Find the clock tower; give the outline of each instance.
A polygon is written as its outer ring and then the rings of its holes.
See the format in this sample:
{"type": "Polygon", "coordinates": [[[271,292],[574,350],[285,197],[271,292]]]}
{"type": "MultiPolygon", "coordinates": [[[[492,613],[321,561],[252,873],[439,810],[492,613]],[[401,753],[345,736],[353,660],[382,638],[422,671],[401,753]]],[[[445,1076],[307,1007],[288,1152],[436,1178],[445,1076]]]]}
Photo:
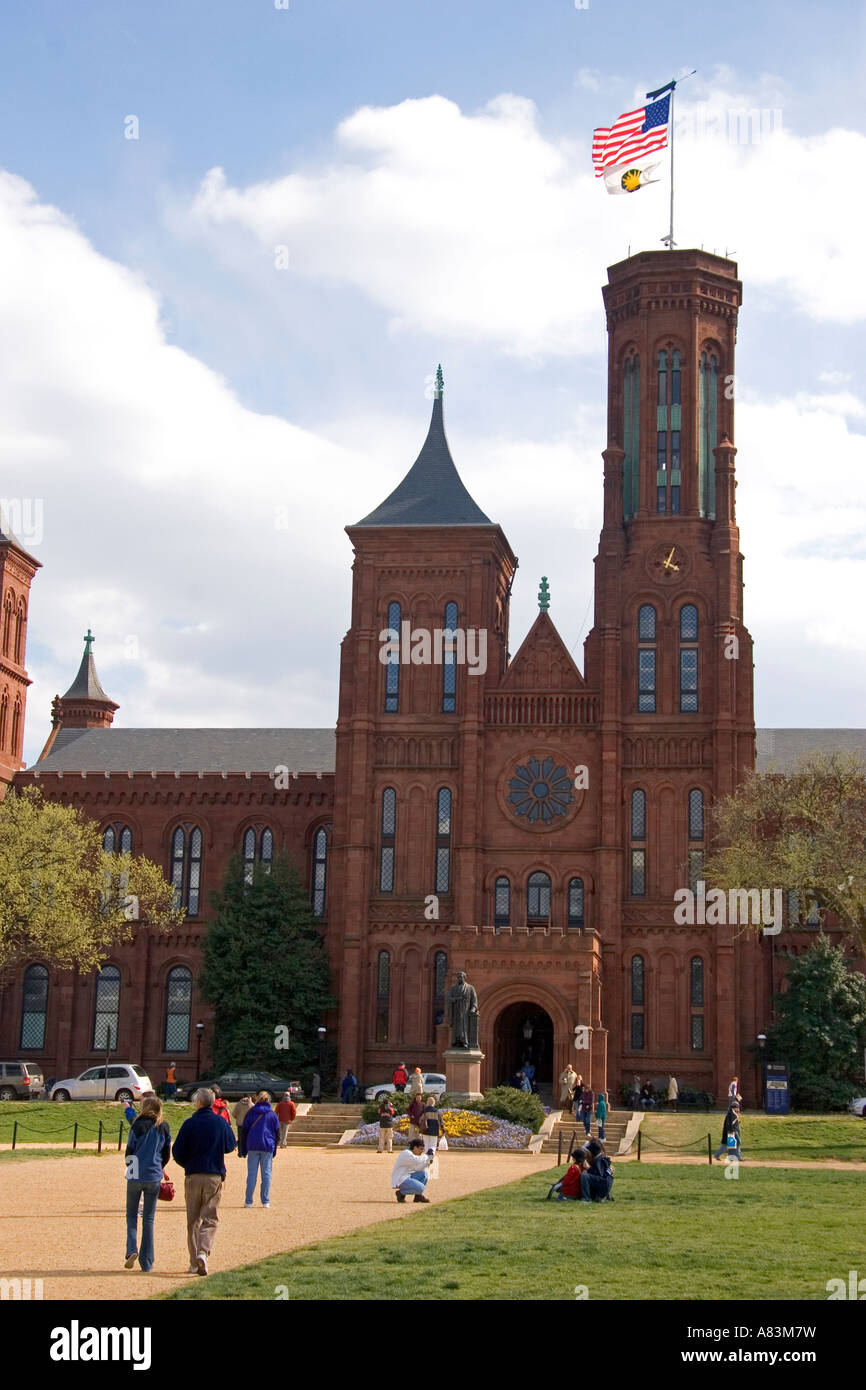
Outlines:
{"type": "Polygon", "coordinates": [[[754,763],[752,642],[743,622],[742,567],[734,503],[734,355],[741,288],[735,263],[701,250],[643,252],[610,268],[604,294],[609,340],[607,447],[604,452],[604,519],[596,558],[595,623],[586,643],[586,682],[600,691],[602,788],[599,835],[603,900],[612,906],[604,933],[606,1024],[609,1030],[609,1075],[678,1076],[681,1085],[712,1061],[716,1094],[723,1093],[732,1074],[746,1072],[745,1047],[753,1041],[760,944],[718,927],[678,927],[673,920],[675,890],[695,886],[710,845],[713,803],[733,790],[754,763]]]}

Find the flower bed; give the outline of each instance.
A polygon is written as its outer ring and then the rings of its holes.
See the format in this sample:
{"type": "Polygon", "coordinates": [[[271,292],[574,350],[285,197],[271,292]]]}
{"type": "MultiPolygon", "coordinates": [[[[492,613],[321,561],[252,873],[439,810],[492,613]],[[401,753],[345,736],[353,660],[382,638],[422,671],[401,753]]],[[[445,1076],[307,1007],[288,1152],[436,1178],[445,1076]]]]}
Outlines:
{"type": "MultiPolygon", "coordinates": [[[[490,1115],[462,1109],[449,1108],[441,1112],[449,1149],[480,1149],[519,1150],[526,1148],[532,1133],[531,1129],[490,1115]]],[[[349,1143],[356,1145],[373,1145],[378,1142],[379,1130],[378,1122],[364,1125],[357,1130],[349,1143]]],[[[395,1147],[406,1146],[408,1131],[408,1117],[404,1116],[396,1120],[393,1131],[395,1147]]]]}

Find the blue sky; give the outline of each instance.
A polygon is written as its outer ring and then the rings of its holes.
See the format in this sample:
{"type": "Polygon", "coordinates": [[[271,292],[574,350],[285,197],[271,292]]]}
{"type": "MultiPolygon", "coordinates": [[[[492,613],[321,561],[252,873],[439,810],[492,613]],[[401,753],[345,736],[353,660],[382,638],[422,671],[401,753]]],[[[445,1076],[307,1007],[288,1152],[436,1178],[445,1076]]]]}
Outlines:
{"type": "Polygon", "coordinates": [[[26,757],[42,746],[51,696],[71,680],[88,623],[96,631],[98,668],[126,723],[328,724],[334,720],[338,645],[348,623],[350,550],[341,528],[375,506],[411,464],[427,427],[429,374],[443,360],[451,448],[470,491],[501,522],[521,559],[510,644],[515,651],[532,617],[539,574],[550,574],[554,618],[580,662],[601,498],[605,365],[601,288],[606,266],[665,233],[667,183],[628,199],[608,199],[589,177],[590,131],[678,72],[699,69],[680,90],[679,241],[735,254],[745,286],[738,355],[738,501],[747,579],[746,618],[756,640],[757,721],[764,725],[862,725],[864,618],[852,596],[863,587],[863,318],[857,185],[863,165],[864,14],[858,5],[787,4],[695,6],[605,3],[376,0],[291,0],[287,11],[266,0],[57,4],[36,0],[3,15],[0,42],[0,143],[7,284],[4,321],[0,497],[44,497],[45,535],[32,547],[45,566],[34,585],[26,757]],[[707,135],[700,116],[739,108],[781,112],[781,134],[746,148],[707,135]],[[293,525],[276,533],[271,514],[287,504],[293,525]],[[275,271],[274,246],[286,246],[288,270],[275,271]],[[139,119],[139,139],[123,138],[128,115],[139,119]]]}

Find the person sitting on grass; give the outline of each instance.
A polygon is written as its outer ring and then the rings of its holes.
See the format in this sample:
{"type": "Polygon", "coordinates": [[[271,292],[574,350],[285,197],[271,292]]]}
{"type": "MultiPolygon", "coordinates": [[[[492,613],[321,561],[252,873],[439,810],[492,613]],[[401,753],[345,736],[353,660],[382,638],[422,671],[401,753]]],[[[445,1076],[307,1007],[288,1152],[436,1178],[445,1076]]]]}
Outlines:
{"type": "Polygon", "coordinates": [[[400,1203],[405,1202],[407,1196],[412,1195],[416,1203],[429,1203],[429,1198],[424,1194],[428,1176],[427,1170],[433,1161],[433,1156],[424,1152],[425,1142],[420,1138],[415,1138],[398,1156],[392,1170],[391,1185],[396,1191],[396,1200],[400,1203]]]}
{"type": "Polygon", "coordinates": [[[562,1179],[551,1186],[548,1192],[546,1200],[551,1200],[555,1193],[558,1201],[567,1200],[579,1201],[581,1194],[581,1176],[588,1161],[588,1156],[584,1148],[576,1148],[571,1155],[571,1165],[562,1179]]]}
{"type": "Polygon", "coordinates": [[[593,1138],[586,1147],[589,1163],[587,1170],[580,1175],[581,1201],[613,1201],[611,1191],[614,1178],[613,1167],[601,1141],[593,1138]]]}

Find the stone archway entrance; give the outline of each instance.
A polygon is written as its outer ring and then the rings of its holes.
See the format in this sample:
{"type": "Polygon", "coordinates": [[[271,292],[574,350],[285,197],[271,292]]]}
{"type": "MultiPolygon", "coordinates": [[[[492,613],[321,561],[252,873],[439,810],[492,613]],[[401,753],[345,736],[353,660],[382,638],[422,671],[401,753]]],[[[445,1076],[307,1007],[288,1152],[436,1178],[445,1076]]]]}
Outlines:
{"type": "Polygon", "coordinates": [[[547,1086],[553,1082],[553,1064],[554,1026],[550,1015],[536,1003],[519,1001],[506,1006],[497,1017],[494,1027],[493,1066],[490,1085],[507,1085],[524,1061],[532,1061],[536,1070],[536,1083],[547,1086]]]}

